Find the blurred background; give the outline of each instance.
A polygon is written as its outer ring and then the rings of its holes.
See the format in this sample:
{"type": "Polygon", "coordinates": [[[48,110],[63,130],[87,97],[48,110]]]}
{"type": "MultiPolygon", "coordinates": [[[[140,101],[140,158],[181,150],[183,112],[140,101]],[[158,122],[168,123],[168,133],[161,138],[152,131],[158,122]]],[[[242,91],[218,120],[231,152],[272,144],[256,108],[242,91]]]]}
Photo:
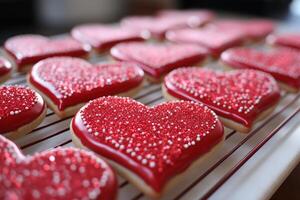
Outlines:
{"type": "MultiPolygon", "coordinates": [[[[231,15],[238,16],[265,17],[280,20],[287,28],[300,27],[300,0],[89,0],[85,1],[81,0],[0,0],[0,21],[1,25],[0,34],[0,40],[1,44],[9,37],[14,35],[28,33],[37,33],[47,35],[53,35],[68,32],[73,25],[77,24],[90,22],[111,23],[115,23],[123,17],[129,15],[146,15],[153,14],[159,10],[172,8],[185,9],[207,8],[215,11],[223,16],[231,15]]],[[[282,199],[300,199],[300,192],[298,186],[300,182],[300,166],[298,166],[280,188],[272,198],[273,200],[282,199]]]]}
{"type": "Polygon", "coordinates": [[[116,22],[125,15],[145,15],[152,14],[161,9],[176,8],[180,9],[199,8],[208,8],[222,13],[239,14],[250,16],[269,17],[285,21],[291,25],[300,26],[300,0],[90,0],[86,1],[78,0],[0,0],[0,9],[1,7],[0,18],[1,25],[0,37],[1,43],[10,36],[22,33],[39,33],[47,35],[62,33],[68,31],[73,25],[86,22],[103,22],[107,23],[116,22]]]}

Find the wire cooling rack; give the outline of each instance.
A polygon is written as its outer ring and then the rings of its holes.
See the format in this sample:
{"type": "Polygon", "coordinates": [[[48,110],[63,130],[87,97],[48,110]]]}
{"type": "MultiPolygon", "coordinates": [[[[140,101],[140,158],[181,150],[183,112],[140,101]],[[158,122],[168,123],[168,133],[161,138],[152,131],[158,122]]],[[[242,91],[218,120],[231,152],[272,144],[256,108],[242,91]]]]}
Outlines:
{"type": "MultiPolygon", "coordinates": [[[[280,135],[283,139],[288,133],[289,129],[294,130],[295,126],[289,125],[290,121],[300,119],[298,115],[300,108],[300,94],[293,94],[282,92],[280,101],[275,111],[263,120],[257,123],[249,134],[241,134],[231,129],[225,128],[226,139],[220,150],[203,163],[202,167],[185,178],[161,199],[206,199],[210,197],[213,199],[219,199],[215,195],[234,175],[256,155],[260,153],[265,145],[276,135],[280,135]]],[[[54,111],[48,110],[44,121],[30,133],[14,141],[20,147],[25,154],[32,154],[61,146],[66,147],[73,146],[69,129],[69,125],[72,117],[61,119],[52,112],[54,111]]],[[[165,101],[161,92],[161,85],[146,82],[138,94],[134,95],[134,99],[149,106],[155,105],[165,101]]],[[[118,199],[127,200],[148,199],[143,194],[126,180],[118,176],[119,190],[118,199]]],[[[13,85],[27,85],[25,74],[14,73],[12,79],[4,84],[13,85]]],[[[90,62],[96,62],[108,60],[109,58],[93,56],[90,62]]],[[[276,185],[273,190],[275,190],[288,174],[287,172],[276,185]]],[[[210,66],[217,66],[217,63],[211,62],[210,66]]],[[[233,194],[225,194],[224,198],[231,196],[233,194]]],[[[270,194],[275,191],[264,191],[270,194]]],[[[261,165],[259,161],[255,166],[261,165]]],[[[247,195],[242,198],[247,199],[247,195]]],[[[244,180],[247,181],[247,176],[244,180]]]]}

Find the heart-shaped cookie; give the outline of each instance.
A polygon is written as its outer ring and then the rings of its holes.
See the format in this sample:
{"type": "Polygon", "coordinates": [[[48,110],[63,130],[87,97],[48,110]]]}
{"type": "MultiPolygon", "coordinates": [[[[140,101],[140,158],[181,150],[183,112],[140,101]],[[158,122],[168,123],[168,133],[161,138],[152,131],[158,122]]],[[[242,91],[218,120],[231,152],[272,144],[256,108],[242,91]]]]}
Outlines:
{"type": "Polygon", "coordinates": [[[185,20],[189,27],[198,27],[203,25],[213,20],[215,15],[212,11],[208,10],[201,9],[197,10],[196,9],[194,10],[163,10],[158,12],[158,16],[161,17],[162,17],[185,20]]]}
{"type": "Polygon", "coordinates": [[[143,81],[143,72],[136,64],[130,63],[108,63],[92,65],[84,60],[78,58],[66,57],[53,57],[41,61],[33,67],[28,79],[30,85],[35,89],[40,92],[46,101],[50,108],[54,110],[60,117],[65,117],[70,116],[76,113],[80,107],[88,101],[102,96],[113,95],[133,95],[141,85],[143,81]]]}
{"type": "Polygon", "coordinates": [[[12,56],[17,66],[19,71],[29,71],[32,65],[33,64],[41,60],[49,57],[58,56],[65,56],[82,57],[87,56],[89,51],[90,51],[90,47],[86,45],[83,45],[70,37],[65,37],[58,39],[49,39],[46,37],[39,35],[21,35],[15,36],[10,38],[5,42],[4,47],[7,52],[12,56]]]}
{"type": "Polygon", "coordinates": [[[128,29],[140,30],[141,31],[150,33],[152,37],[159,39],[163,39],[165,37],[165,33],[169,30],[170,30],[187,27],[186,19],[180,18],[175,18],[167,17],[169,18],[159,17],[152,17],[144,16],[146,17],[140,16],[130,16],[132,17],[127,17],[122,20],[121,23],[122,26],[128,29]]]}
{"type": "Polygon", "coordinates": [[[259,19],[244,20],[236,19],[226,19],[224,20],[218,20],[212,23],[213,27],[217,28],[219,31],[224,30],[234,30],[243,32],[246,36],[248,40],[255,41],[260,40],[264,38],[274,30],[275,26],[273,22],[269,20],[259,19]]]}
{"type": "Polygon", "coordinates": [[[276,81],[269,75],[263,72],[252,70],[237,70],[230,72],[219,72],[208,69],[204,69],[193,67],[181,68],[173,71],[165,77],[163,90],[164,96],[168,99],[178,99],[191,100],[203,103],[216,112],[221,118],[225,125],[241,132],[249,132],[255,120],[260,119],[270,113],[275,107],[280,97],[280,92],[276,81]]]}
{"type": "Polygon", "coordinates": [[[90,45],[94,48],[99,52],[103,52],[103,51],[107,50],[116,44],[121,42],[136,41],[140,41],[145,39],[147,37],[143,37],[143,36],[140,31],[128,29],[123,28],[115,26],[110,26],[98,24],[88,24],[84,25],[81,25],[76,27],[72,29],[71,34],[75,39],[83,43],[86,43],[90,45]]]}
{"type": "Polygon", "coordinates": [[[300,33],[291,33],[289,34],[275,35],[273,34],[268,36],[267,39],[267,43],[271,44],[271,45],[287,47],[292,48],[298,50],[300,50],[300,33]]]}
{"type": "Polygon", "coordinates": [[[31,89],[23,86],[1,86],[0,89],[0,133],[10,138],[15,138],[20,136],[29,132],[39,125],[45,116],[46,112],[46,106],[41,96],[37,93],[31,89]]]}
{"type": "Polygon", "coordinates": [[[2,83],[9,79],[11,75],[12,71],[13,67],[12,69],[12,64],[6,59],[2,57],[0,57],[0,83],[2,83]]]}
{"type": "Polygon", "coordinates": [[[117,45],[111,49],[111,55],[117,60],[134,62],[138,63],[152,80],[157,81],[167,73],[173,69],[180,67],[198,64],[204,61],[208,54],[207,50],[199,46],[190,44],[184,44],[180,45],[174,44],[159,44],[143,43],[134,42],[130,43],[126,43],[117,45]]]}
{"type": "MultiPolygon", "coordinates": [[[[76,114],[71,123],[71,131],[74,143],[81,147],[87,148],[95,152],[105,158],[125,177],[144,192],[151,196],[158,196],[176,179],[186,171],[188,167],[200,160],[207,154],[213,150],[223,140],[224,134],[222,125],[213,111],[201,104],[188,101],[179,101],[160,104],[150,108],[130,98],[118,97],[102,97],[92,101],[85,106],[76,114]]],[[[202,166],[194,165],[196,170],[202,166]]]]}
{"type": "Polygon", "coordinates": [[[80,199],[102,199],[104,200],[116,198],[116,181],[114,173],[106,163],[91,153],[73,148],[58,148],[46,152],[38,153],[32,156],[24,156],[15,144],[1,136],[0,137],[0,199],[14,200],[43,199],[53,200],[80,199]]]}
{"type": "Polygon", "coordinates": [[[282,48],[274,51],[265,51],[248,48],[234,48],[226,51],[222,53],[221,58],[221,62],[227,66],[233,68],[247,68],[260,70],[269,73],[276,79],[279,81],[281,86],[289,91],[294,92],[298,91],[300,88],[300,56],[299,52],[294,51],[287,49],[282,48]]]}
{"type": "Polygon", "coordinates": [[[245,37],[244,33],[240,31],[229,31],[223,30],[221,34],[219,30],[205,28],[201,29],[183,29],[171,31],[167,31],[166,38],[169,40],[173,42],[180,43],[186,43],[197,44],[203,46],[209,50],[213,57],[218,57],[222,51],[223,51],[231,47],[237,46],[242,44],[245,37]]]}

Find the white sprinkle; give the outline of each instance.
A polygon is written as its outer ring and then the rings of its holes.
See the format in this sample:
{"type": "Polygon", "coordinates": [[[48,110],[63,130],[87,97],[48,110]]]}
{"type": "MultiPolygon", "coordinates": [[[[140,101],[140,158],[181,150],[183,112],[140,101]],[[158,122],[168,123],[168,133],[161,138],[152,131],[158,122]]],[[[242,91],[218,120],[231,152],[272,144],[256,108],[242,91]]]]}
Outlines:
{"type": "Polygon", "coordinates": [[[88,180],[84,179],[86,180],[83,180],[82,185],[85,187],[89,187],[90,184],[88,180]]]}
{"type": "Polygon", "coordinates": [[[39,191],[35,190],[32,191],[32,196],[36,199],[40,198],[40,194],[39,191]]]}
{"type": "Polygon", "coordinates": [[[51,162],[55,161],[55,158],[52,154],[49,158],[49,159],[51,162]]]}
{"type": "Polygon", "coordinates": [[[145,159],[143,159],[142,162],[142,164],[147,164],[147,160],[145,159]]]}
{"type": "Polygon", "coordinates": [[[155,167],[155,162],[151,161],[149,164],[150,167],[153,168],[155,167]]]}

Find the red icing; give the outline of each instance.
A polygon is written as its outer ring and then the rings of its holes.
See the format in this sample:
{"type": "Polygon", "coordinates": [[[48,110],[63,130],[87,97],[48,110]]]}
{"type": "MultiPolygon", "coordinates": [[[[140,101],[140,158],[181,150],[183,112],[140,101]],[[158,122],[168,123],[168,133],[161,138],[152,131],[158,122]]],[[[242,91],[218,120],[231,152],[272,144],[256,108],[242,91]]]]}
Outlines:
{"type": "Polygon", "coordinates": [[[28,88],[21,86],[1,86],[0,89],[0,134],[3,134],[12,131],[33,121],[42,114],[45,108],[45,104],[41,96],[32,90],[28,88]]]}
{"type": "Polygon", "coordinates": [[[265,52],[258,50],[247,48],[235,48],[224,52],[221,57],[222,62],[234,68],[246,68],[255,69],[267,72],[271,74],[276,79],[286,84],[296,88],[300,89],[300,59],[299,52],[292,51],[287,49],[281,49],[271,52],[265,52]]]}
{"type": "Polygon", "coordinates": [[[197,27],[202,25],[205,24],[210,21],[214,18],[214,14],[212,11],[206,10],[180,10],[182,11],[174,10],[163,10],[158,13],[158,15],[159,17],[174,18],[176,19],[185,20],[187,24],[191,27],[197,27]]]}
{"type": "Polygon", "coordinates": [[[0,57],[0,77],[3,76],[4,76],[8,74],[12,71],[12,66],[11,64],[7,59],[0,57]]]}
{"type": "Polygon", "coordinates": [[[35,154],[34,156],[24,156],[20,151],[15,144],[1,136],[0,137],[0,199],[22,200],[29,199],[55,199],[59,200],[74,199],[102,199],[104,200],[116,198],[116,180],[113,172],[107,164],[92,154],[84,151],[73,148],[59,148],[45,152],[35,154]]]}
{"type": "Polygon", "coordinates": [[[299,50],[300,50],[300,33],[289,33],[291,34],[277,35],[271,35],[267,37],[267,42],[273,45],[275,45],[287,47],[293,48],[299,50]]]}
{"type": "Polygon", "coordinates": [[[122,42],[135,41],[139,41],[144,40],[144,39],[139,31],[113,26],[107,26],[99,24],[85,24],[87,25],[83,25],[75,27],[71,32],[72,36],[76,39],[81,42],[86,43],[97,49],[98,51],[102,51],[106,50],[110,48],[116,44],[122,42]]]}
{"type": "Polygon", "coordinates": [[[147,31],[151,33],[151,36],[155,37],[159,39],[163,39],[167,31],[170,30],[187,27],[186,20],[186,19],[171,18],[155,17],[131,16],[133,17],[127,17],[122,20],[121,23],[122,26],[129,29],[133,29],[143,31],[147,31]]]}
{"type": "Polygon", "coordinates": [[[140,177],[151,187],[158,192],[161,192],[166,183],[172,178],[185,170],[196,160],[209,151],[223,139],[223,126],[214,113],[209,109],[201,104],[185,101],[164,103],[150,108],[129,98],[115,97],[102,97],[91,102],[81,109],[76,115],[72,122],[71,126],[74,132],[84,145],[95,152],[129,169],[140,177]]]}
{"type": "Polygon", "coordinates": [[[229,30],[240,31],[244,33],[247,37],[249,39],[254,40],[258,40],[262,39],[272,32],[273,32],[274,28],[274,24],[273,22],[269,20],[258,19],[246,20],[232,19],[228,19],[226,20],[220,20],[213,22],[213,26],[218,29],[221,30],[229,30]]]}
{"type": "Polygon", "coordinates": [[[220,34],[220,31],[211,29],[180,29],[182,30],[177,30],[171,31],[166,34],[166,38],[171,41],[179,43],[187,43],[198,44],[207,48],[208,48],[211,54],[216,57],[223,51],[231,47],[241,45],[243,41],[244,37],[244,34],[239,31],[222,31],[222,34],[220,34]]]}
{"type": "Polygon", "coordinates": [[[259,114],[277,103],[280,97],[280,92],[278,86],[275,81],[270,75],[254,70],[238,70],[226,73],[213,71],[208,69],[204,69],[193,67],[188,68],[181,68],[173,71],[165,77],[164,84],[169,94],[180,99],[191,100],[203,103],[209,107],[221,116],[237,122],[245,126],[250,128],[252,124],[259,114]]]}
{"type": "Polygon", "coordinates": [[[79,57],[87,55],[90,49],[90,47],[81,44],[70,37],[66,37],[58,39],[49,39],[45,37],[38,35],[21,35],[10,38],[5,42],[4,46],[5,50],[9,52],[15,59],[18,66],[19,67],[30,64],[33,64],[41,60],[49,57],[58,56],[70,56],[79,57]]]}
{"type": "Polygon", "coordinates": [[[139,63],[145,72],[153,77],[158,78],[172,70],[179,67],[197,64],[205,59],[207,55],[207,50],[196,45],[187,44],[183,45],[171,44],[166,45],[164,44],[135,43],[125,43],[117,45],[111,49],[111,54],[115,59],[123,61],[129,61],[139,63]]]}
{"type": "Polygon", "coordinates": [[[113,95],[125,92],[138,86],[142,83],[144,73],[136,64],[130,63],[119,63],[99,64],[93,65],[79,58],[63,57],[55,57],[41,61],[34,66],[30,74],[30,83],[40,90],[52,100],[59,110],[63,110],[68,107],[77,105],[77,104],[86,102],[92,99],[100,97],[100,96],[113,95]]]}

